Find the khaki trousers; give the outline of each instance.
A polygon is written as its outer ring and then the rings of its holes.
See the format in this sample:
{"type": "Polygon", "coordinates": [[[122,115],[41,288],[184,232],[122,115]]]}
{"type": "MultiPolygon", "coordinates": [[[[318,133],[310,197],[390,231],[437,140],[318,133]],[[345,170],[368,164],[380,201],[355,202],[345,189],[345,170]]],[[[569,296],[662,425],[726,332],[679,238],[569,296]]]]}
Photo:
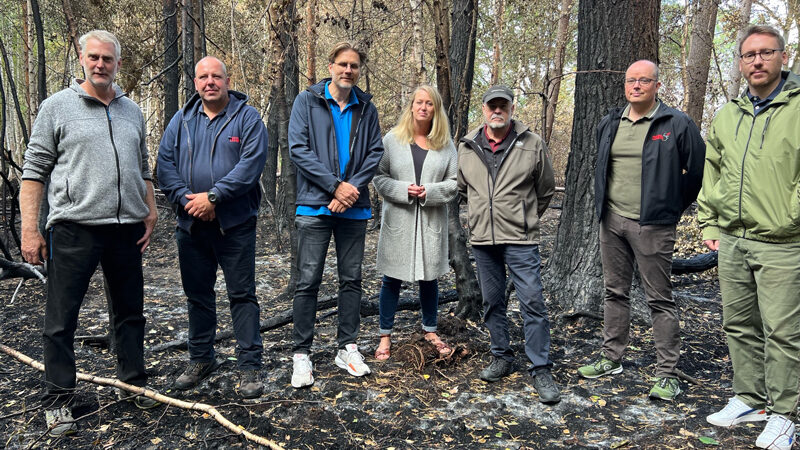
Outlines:
{"type": "Polygon", "coordinates": [[[726,333],[734,373],[733,392],[745,403],[754,408],[766,407],[776,414],[789,415],[796,411],[800,376],[800,243],[786,244],[765,243],[722,234],[719,249],[719,277],[723,307],[723,327],[726,333]]]}
{"type": "Polygon", "coordinates": [[[680,331],[676,305],[672,298],[670,274],[676,233],[676,225],[640,225],[638,221],[626,218],[608,211],[600,224],[600,248],[604,280],[604,322],[602,350],[606,357],[614,361],[620,361],[629,342],[630,314],[630,292],[635,261],[638,266],[650,311],[657,358],[656,377],[676,377],[675,369],[680,355],[680,331]]]}

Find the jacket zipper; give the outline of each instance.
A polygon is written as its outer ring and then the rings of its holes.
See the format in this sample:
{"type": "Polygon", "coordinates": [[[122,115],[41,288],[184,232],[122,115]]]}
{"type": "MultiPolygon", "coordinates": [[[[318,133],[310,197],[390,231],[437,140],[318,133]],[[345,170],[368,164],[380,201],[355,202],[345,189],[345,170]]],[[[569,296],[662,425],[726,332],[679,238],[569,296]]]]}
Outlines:
{"type": "MultiPolygon", "coordinates": [[[[193,181],[193,157],[192,142],[191,135],[189,131],[188,122],[185,120],[183,120],[183,125],[186,131],[186,137],[187,145],[189,153],[189,177],[188,184],[191,191],[194,192],[193,181]]],[[[178,147],[181,145],[178,143],[178,147]]]]}
{"type": "Polygon", "coordinates": [[[744,177],[745,163],[749,149],[749,144],[751,140],[752,136],[753,129],[755,125],[756,120],[756,116],[754,113],[752,124],[750,128],[748,138],[745,146],[745,150],[743,154],[742,159],[740,175],[739,193],[738,204],[738,216],[743,229],[741,238],[745,238],[746,236],[747,229],[743,221],[742,214],[742,201],[744,177]]]}
{"type": "Polygon", "coordinates": [[[120,220],[121,205],[122,201],[121,196],[121,176],[119,156],[115,143],[113,133],[112,120],[109,107],[111,103],[108,105],[104,105],[106,113],[108,125],[109,133],[113,151],[114,151],[117,175],[117,183],[118,203],[116,215],[118,224],[121,223],[120,220]]]}

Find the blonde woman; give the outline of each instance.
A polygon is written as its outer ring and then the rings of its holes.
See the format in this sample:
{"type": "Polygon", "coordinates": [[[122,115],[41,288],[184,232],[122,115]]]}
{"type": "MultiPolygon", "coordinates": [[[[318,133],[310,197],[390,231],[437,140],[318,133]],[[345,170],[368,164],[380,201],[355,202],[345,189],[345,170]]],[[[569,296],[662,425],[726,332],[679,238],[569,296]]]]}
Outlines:
{"type": "Polygon", "coordinates": [[[448,122],[438,90],[430,85],[421,85],[413,91],[397,125],[382,139],[385,150],[373,183],[384,200],[377,256],[377,269],[383,276],[379,302],[381,339],[374,357],[379,360],[389,359],[392,329],[402,281],[419,282],[423,332],[427,341],[444,356],[453,350],[437,336],[438,278],[449,270],[448,261],[447,203],[455,197],[457,190],[457,153],[451,138],[448,122]]]}

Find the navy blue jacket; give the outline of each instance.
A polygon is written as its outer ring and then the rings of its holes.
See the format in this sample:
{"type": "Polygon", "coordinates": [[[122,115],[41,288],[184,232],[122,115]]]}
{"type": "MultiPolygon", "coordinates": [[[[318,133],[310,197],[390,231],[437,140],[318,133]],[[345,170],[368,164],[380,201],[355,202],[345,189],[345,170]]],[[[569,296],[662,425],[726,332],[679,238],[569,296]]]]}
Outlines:
{"type": "MultiPolygon", "coordinates": [[[[257,110],[246,104],[248,98],[245,94],[235,91],[229,91],[229,102],[225,116],[220,118],[224,123],[210,147],[211,166],[206,172],[206,180],[192,180],[194,153],[197,146],[192,142],[198,122],[198,115],[202,102],[198,94],[193,95],[183,108],[175,114],[164,133],[160,144],[157,163],[157,171],[159,186],[170,202],[177,206],[177,225],[188,232],[194,219],[183,209],[188,202],[186,194],[202,192],[207,190],[195,190],[194,186],[214,186],[208,191],[213,191],[219,199],[215,208],[216,216],[222,230],[230,229],[257,215],[261,197],[259,179],[265,165],[267,152],[267,131],[257,110]]],[[[195,168],[194,174],[203,173],[195,168]]]]}
{"type": "Polygon", "coordinates": [[[370,207],[368,187],[377,170],[383,151],[383,147],[378,118],[377,110],[371,102],[372,96],[362,91],[357,87],[352,88],[358,98],[359,104],[353,107],[350,141],[350,159],[345,171],[345,179],[339,179],[339,166],[333,119],[329,104],[324,95],[325,84],[331,79],[325,79],[299,94],[294,102],[289,123],[288,139],[291,159],[297,170],[297,183],[296,204],[310,206],[327,206],[333,198],[333,194],[337,181],[346,181],[359,189],[359,197],[353,208],[370,207]]]}
{"type": "MultiPolygon", "coordinates": [[[[662,102],[651,121],[642,150],[641,192],[640,215],[639,224],[644,225],[670,225],[678,222],[684,210],[695,201],[701,187],[705,157],[705,144],[697,127],[686,114],[668,106],[662,102]]],[[[598,153],[595,174],[595,205],[598,220],[601,220],[607,208],[606,194],[607,176],[611,147],[614,141],[624,108],[617,108],[610,111],[600,122],[597,127],[597,136],[598,153]]]]}

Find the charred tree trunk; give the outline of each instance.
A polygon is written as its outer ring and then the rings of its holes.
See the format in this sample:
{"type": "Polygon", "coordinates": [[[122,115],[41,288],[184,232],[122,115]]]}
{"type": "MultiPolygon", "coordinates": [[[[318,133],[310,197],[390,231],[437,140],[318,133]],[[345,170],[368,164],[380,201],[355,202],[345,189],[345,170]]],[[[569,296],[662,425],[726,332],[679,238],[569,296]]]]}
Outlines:
{"type": "Polygon", "coordinates": [[[37,89],[38,101],[36,105],[31,105],[31,108],[38,112],[38,107],[44,100],[47,96],[46,76],[45,44],[44,42],[42,21],[39,6],[38,0],[30,0],[31,12],[33,19],[37,43],[37,89]]]}
{"type": "Polygon", "coordinates": [[[25,48],[23,52],[24,67],[27,69],[24,72],[25,77],[24,92],[28,107],[28,120],[27,125],[31,127],[35,118],[35,114],[33,106],[37,101],[36,86],[34,82],[36,74],[36,70],[33,58],[34,40],[34,34],[30,24],[33,22],[27,0],[21,1],[22,11],[22,36],[25,48]]]}
{"type": "MultiPolygon", "coordinates": [[[[449,58],[450,77],[449,81],[451,101],[448,110],[452,130],[456,143],[466,132],[474,69],[478,6],[478,0],[454,0],[452,6],[452,27],[450,39],[449,58]]],[[[456,288],[460,298],[455,312],[459,317],[480,320],[482,310],[482,298],[475,273],[470,260],[466,245],[467,237],[459,219],[459,198],[457,197],[448,206],[449,221],[448,219],[450,262],[456,277],[456,288]]]]}
{"type": "Polygon", "coordinates": [[[574,0],[561,0],[560,11],[556,41],[556,49],[554,57],[553,66],[549,73],[546,81],[547,83],[545,90],[546,98],[544,136],[545,142],[549,144],[552,133],[557,105],[558,104],[561,80],[569,34],[569,28],[572,6],[574,0]]]}
{"type": "Polygon", "coordinates": [[[192,0],[183,0],[182,19],[182,27],[183,73],[184,78],[183,85],[184,101],[188,101],[195,91],[193,82],[194,74],[194,28],[192,0]]]}
{"type": "Polygon", "coordinates": [[[73,47],[76,55],[80,55],[80,48],[73,12],[71,6],[71,0],[62,0],[62,4],[64,12],[68,35],[69,40],[73,47]]]}
{"type": "Polygon", "coordinates": [[[179,107],[179,90],[180,76],[179,67],[177,62],[179,58],[178,43],[177,14],[177,7],[176,0],[164,0],[163,5],[164,27],[164,44],[165,46],[163,70],[165,71],[164,88],[164,105],[163,128],[165,130],[171,118],[177,113],[179,107]]]}
{"type": "MultiPolygon", "coordinates": [[[[601,311],[603,287],[602,271],[599,255],[598,221],[595,212],[593,183],[597,154],[595,135],[596,125],[610,107],[624,104],[623,73],[633,60],[648,59],[658,62],[658,24],[660,5],[659,0],[644,0],[632,3],[609,0],[581,0],[578,6],[578,74],[576,80],[574,117],[571,146],[566,174],[566,191],[554,249],[543,276],[547,290],[551,293],[551,300],[564,311],[596,314],[601,311]]],[[[640,319],[648,312],[642,300],[633,296],[633,318],[640,319]]]]}
{"type": "Polygon", "coordinates": [[[197,0],[194,9],[195,25],[194,42],[194,49],[195,61],[198,61],[206,56],[206,43],[205,32],[204,9],[204,0],[197,0]]]}
{"type": "Polygon", "coordinates": [[[709,73],[710,63],[712,57],[713,39],[719,0],[700,0],[692,20],[692,26],[690,46],[686,70],[688,78],[687,97],[685,104],[685,111],[699,127],[702,127],[702,120],[709,73]]]}
{"type": "Polygon", "coordinates": [[[435,44],[436,64],[437,86],[443,101],[443,105],[449,116],[452,102],[452,98],[450,90],[450,65],[448,56],[448,52],[450,39],[450,22],[446,12],[448,7],[448,0],[433,0],[431,5],[435,34],[435,44]]]}

